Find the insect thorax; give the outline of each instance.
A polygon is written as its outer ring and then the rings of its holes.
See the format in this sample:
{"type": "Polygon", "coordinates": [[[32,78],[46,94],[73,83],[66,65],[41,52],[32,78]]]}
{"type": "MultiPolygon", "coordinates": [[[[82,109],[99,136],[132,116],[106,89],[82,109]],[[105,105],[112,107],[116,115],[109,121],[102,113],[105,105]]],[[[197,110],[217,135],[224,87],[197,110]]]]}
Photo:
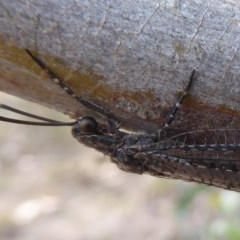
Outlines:
{"type": "Polygon", "coordinates": [[[77,139],[80,143],[97,150],[110,157],[112,162],[114,162],[121,169],[125,171],[135,173],[142,174],[144,171],[144,166],[141,161],[137,158],[135,156],[144,146],[149,145],[156,143],[157,139],[156,134],[129,134],[125,132],[119,130],[113,133],[109,132],[106,124],[98,123],[98,131],[91,134],[83,134],[78,124],[74,125],[72,129],[72,133],[73,137],[77,139]]]}

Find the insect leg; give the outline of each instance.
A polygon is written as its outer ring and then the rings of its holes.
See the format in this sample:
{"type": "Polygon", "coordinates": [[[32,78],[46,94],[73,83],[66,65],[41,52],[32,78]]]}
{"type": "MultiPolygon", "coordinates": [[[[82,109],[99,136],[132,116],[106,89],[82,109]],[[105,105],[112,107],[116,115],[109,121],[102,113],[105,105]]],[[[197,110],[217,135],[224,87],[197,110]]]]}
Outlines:
{"type": "Polygon", "coordinates": [[[189,91],[192,85],[193,80],[195,72],[195,70],[193,70],[191,74],[189,79],[188,84],[183,94],[177,102],[173,108],[173,109],[170,115],[169,116],[167,121],[159,131],[160,132],[165,129],[169,127],[174,120],[176,115],[179,110],[180,107],[189,91]]]}
{"type": "Polygon", "coordinates": [[[61,80],[46,66],[44,62],[37,57],[32,54],[27,48],[26,51],[33,60],[46,72],[51,80],[61,88],[68,94],[74,98],[80,103],[87,108],[97,112],[102,115],[108,118],[112,119],[116,119],[113,114],[109,111],[90,101],[78,96],[61,80]]]}

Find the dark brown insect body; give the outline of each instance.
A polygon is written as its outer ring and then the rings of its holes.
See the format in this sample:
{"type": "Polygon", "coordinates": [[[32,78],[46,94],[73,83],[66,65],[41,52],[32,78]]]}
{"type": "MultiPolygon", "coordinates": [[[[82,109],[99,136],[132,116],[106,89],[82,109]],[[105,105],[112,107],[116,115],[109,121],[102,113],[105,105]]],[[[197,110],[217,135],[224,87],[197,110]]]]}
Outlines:
{"type": "Polygon", "coordinates": [[[199,130],[190,132],[186,132],[173,136],[169,134],[168,129],[178,111],[180,106],[191,87],[195,71],[192,72],[187,86],[184,93],[174,107],[173,110],[164,126],[156,133],[148,134],[130,134],[119,130],[116,117],[108,111],[97,105],[81,97],[79,97],[50,71],[41,60],[34,56],[31,52],[27,50],[28,53],[32,58],[49,76],[53,82],[57,84],[80,103],[86,107],[103,115],[107,119],[106,123],[101,123],[91,117],[83,117],[71,123],[64,123],[40,117],[17,110],[1,104],[0,107],[15,112],[42,120],[43,122],[30,122],[10,119],[0,116],[0,121],[4,121],[25,124],[55,126],[59,126],[63,125],[72,126],[72,135],[81,143],[87,146],[95,149],[109,156],[114,163],[122,170],[129,172],[141,174],[146,173],[157,177],[179,179],[211,185],[240,192],[240,131],[236,129],[221,129],[199,130]]]}
{"type": "Polygon", "coordinates": [[[195,131],[164,139],[156,142],[156,136],[146,134],[144,135],[131,134],[127,135],[123,133],[119,137],[105,133],[88,135],[82,135],[78,130],[74,126],[73,136],[81,143],[98,150],[109,156],[114,163],[122,170],[129,172],[141,174],[146,173],[157,177],[166,178],[182,179],[182,180],[207,184],[231,190],[240,191],[240,144],[236,143],[232,144],[225,141],[221,141],[217,142],[217,137],[223,137],[227,135],[232,135],[234,139],[236,135],[240,136],[240,131],[234,129],[224,130],[226,129],[199,131],[195,131]],[[196,143],[193,140],[203,133],[206,137],[214,135],[216,142],[212,145],[204,141],[196,143]],[[186,138],[194,135],[194,139],[186,138]],[[179,141],[184,137],[185,141],[179,141]]]}

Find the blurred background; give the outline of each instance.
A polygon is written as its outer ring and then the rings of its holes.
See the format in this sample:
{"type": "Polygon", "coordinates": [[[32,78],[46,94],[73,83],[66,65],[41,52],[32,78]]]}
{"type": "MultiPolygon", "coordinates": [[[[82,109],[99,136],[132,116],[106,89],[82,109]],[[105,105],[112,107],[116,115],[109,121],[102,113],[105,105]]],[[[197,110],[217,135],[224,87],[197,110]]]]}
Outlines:
{"type": "MultiPolygon", "coordinates": [[[[122,172],[104,155],[80,145],[71,135],[71,129],[67,127],[43,127],[25,126],[8,123],[0,122],[0,239],[9,240],[41,240],[45,239],[58,240],[66,239],[73,240],[137,239],[169,240],[184,239],[240,239],[240,194],[211,187],[174,180],[168,180],[122,172]]],[[[42,107],[36,104],[24,101],[6,94],[0,93],[0,102],[32,113],[57,120],[71,120],[61,114],[42,107]]],[[[23,117],[0,109],[0,115],[24,119],[23,117]]]]}

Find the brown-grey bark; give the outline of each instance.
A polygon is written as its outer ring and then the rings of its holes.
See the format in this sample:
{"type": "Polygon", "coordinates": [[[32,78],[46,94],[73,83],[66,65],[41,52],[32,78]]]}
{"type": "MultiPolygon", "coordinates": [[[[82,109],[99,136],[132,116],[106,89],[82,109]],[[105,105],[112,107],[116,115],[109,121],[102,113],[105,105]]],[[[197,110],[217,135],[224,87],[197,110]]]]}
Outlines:
{"type": "Polygon", "coordinates": [[[96,113],[85,108],[51,81],[35,62],[27,55],[25,49],[30,49],[34,54],[39,56],[76,94],[102,106],[115,114],[120,121],[122,127],[132,130],[150,131],[162,126],[175,100],[184,88],[193,69],[197,71],[191,95],[187,100],[172,127],[172,133],[203,128],[239,128],[239,96],[240,83],[238,79],[239,49],[239,2],[229,4],[223,1],[197,2],[188,0],[182,1],[141,1],[137,2],[123,1],[41,1],[0,1],[0,90],[36,102],[65,113],[74,117],[90,114],[96,117],[96,113]]]}
{"type": "Polygon", "coordinates": [[[135,130],[146,130],[155,128],[163,123],[178,93],[183,89],[191,72],[194,68],[199,72],[192,91],[192,101],[188,101],[178,119],[181,127],[191,124],[191,128],[202,127],[217,127],[232,124],[238,114],[229,110],[239,110],[239,94],[240,83],[238,79],[239,61],[239,1],[228,3],[224,1],[198,2],[188,0],[182,1],[74,1],[70,0],[62,1],[38,1],[33,0],[20,2],[12,1],[0,1],[0,37],[1,41],[0,54],[0,64],[1,68],[0,85],[1,90],[45,105],[63,112],[82,115],[86,112],[81,106],[55,86],[26,54],[23,49],[28,48],[41,56],[50,68],[60,76],[79,94],[113,111],[122,121],[122,126],[135,130]],[[216,123],[216,116],[220,118],[216,123]]]}

